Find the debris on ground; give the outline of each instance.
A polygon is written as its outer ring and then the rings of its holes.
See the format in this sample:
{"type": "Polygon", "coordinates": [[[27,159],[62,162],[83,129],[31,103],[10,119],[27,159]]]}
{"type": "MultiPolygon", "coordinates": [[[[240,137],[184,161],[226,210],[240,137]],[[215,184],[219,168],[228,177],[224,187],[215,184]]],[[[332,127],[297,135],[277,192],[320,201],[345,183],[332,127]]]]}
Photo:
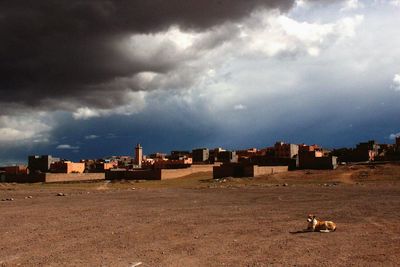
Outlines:
{"type": "Polygon", "coordinates": [[[334,182],[336,183],[325,183],[321,185],[327,187],[337,186],[340,184],[338,183],[334,182]]]}
{"type": "Polygon", "coordinates": [[[61,192],[56,195],[58,196],[66,196],[66,194],[65,193],[61,193],[61,192]]]}
{"type": "Polygon", "coordinates": [[[0,201],[14,201],[14,198],[5,198],[7,199],[3,199],[0,201]]]}

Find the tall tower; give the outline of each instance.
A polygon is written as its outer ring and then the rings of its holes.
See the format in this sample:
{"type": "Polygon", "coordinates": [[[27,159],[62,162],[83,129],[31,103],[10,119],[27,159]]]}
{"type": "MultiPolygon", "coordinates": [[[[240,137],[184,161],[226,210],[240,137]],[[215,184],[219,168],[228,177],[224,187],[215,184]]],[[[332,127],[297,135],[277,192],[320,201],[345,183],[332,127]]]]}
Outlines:
{"type": "Polygon", "coordinates": [[[143,149],[139,143],[138,143],[136,147],[135,148],[135,162],[133,163],[139,167],[141,167],[141,165],[143,157],[143,149]]]}

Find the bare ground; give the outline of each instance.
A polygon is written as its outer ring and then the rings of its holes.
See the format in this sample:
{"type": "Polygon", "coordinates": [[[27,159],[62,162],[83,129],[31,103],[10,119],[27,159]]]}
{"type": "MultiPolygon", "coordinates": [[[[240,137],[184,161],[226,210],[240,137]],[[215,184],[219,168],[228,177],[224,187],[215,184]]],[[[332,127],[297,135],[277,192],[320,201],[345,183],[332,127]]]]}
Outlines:
{"type": "Polygon", "coordinates": [[[251,179],[231,179],[216,181],[210,180],[209,174],[168,181],[99,183],[46,184],[19,185],[13,184],[0,184],[0,199],[13,198],[14,201],[0,201],[0,266],[131,266],[142,262],[141,266],[332,266],[397,266],[400,261],[400,165],[362,165],[346,166],[334,171],[298,171],[251,179]],[[339,227],[334,233],[300,233],[306,226],[307,213],[315,213],[318,217],[335,221],[339,227]],[[56,196],[60,191],[66,196],[56,196]]]}

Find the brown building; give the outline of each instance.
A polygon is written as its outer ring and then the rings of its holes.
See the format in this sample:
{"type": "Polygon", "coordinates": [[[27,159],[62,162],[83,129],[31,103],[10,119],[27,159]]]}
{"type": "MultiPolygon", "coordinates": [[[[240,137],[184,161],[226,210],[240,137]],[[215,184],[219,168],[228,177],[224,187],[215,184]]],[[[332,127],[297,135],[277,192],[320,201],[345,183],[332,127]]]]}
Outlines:
{"type": "Polygon", "coordinates": [[[300,145],[299,146],[299,153],[302,152],[321,151],[322,150],[320,146],[316,145],[317,144],[311,145],[302,144],[300,145]]]}
{"type": "Polygon", "coordinates": [[[192,153],[193,163],[207,163],[209,162],[210,152],[208,148],[198,148],[200,149],[196,149],[192,150],[192,153]]]}
{"type": "Polygon", "coordinates": [[[12,166],[0,167],[0,182],[17,182],[21,180],[25,180],[29,175],[29,169],[24,165],[14,165],[16,166],[12,166]]]}
{"type": "Polygon", "coordinates": [[[152,163],[152,168],[157,169],[173,169],[186,168],[191,166],[193,162],[192,159],[193,158],[186,158],[182,159],[178,159],[174,160],[169,159],[165,160],[155,160],[153,164],[152,163]]]}
{"type": "Polygon", "coordinates": [[[50,167],[51,164],[57,162],[61,160],[59,158],[55,158],[50,155],[43,155],[41,156],[35,155],[33,156],[29,156],[28,159],[28,166],[30,173],[40,172],[44,173],[49,171],[50,167]]]}
{"type": "Polygon", "coordinates": [[[359,143],[356,147],[357,148],[347,148],[335,149],[332,153],[332,155],[337,156],[339,162],[357,162],[374,161],[375,159],[379,154],[380,146],[373,140],[369,140],[371,141],[359,143]]]}
{"type": "Polygon", "coordinates": [[[337,167],[337,157],[335,156],[326,156],[322,151],[318,151],[314,150],[316,151],[303,151],[299,153],[299,168],[304,169],[336,169],[337,167]]]}
{"type": "Polygon", "coordinates": [[[27,166],[23,165],[14,165],[16,166],[12,166],[0,167],[0,170],[5,171],[3,172],[7,175],[27,175],[29,174],[29,170],[28,170],[27,166]]]}
{"type": "Polygon", "coordinates": [[[246,158],[250,158],[256,155],[259,151],[255,148],[249,148],[251,149],[241,150],[236,151],[237,157],[238,155],[238,160],[240,160],[246,158]]]}
{"type": "Polygon", "coordinates": [[[61,161],[53,163],[52,163],[50,167],[50,172],[55,173],[83,173],[85,170],[85,163],[76,163],[69,161],[61,161]]]}
{"type": "Polygon", "coordinates": [[[295,144],[289,144],[282,142],[277,142],[274,146],[275,153],[275,157],[280,158],[293,158],[297,155],[298,155],[299,150],[299,146],[295,144]]]}

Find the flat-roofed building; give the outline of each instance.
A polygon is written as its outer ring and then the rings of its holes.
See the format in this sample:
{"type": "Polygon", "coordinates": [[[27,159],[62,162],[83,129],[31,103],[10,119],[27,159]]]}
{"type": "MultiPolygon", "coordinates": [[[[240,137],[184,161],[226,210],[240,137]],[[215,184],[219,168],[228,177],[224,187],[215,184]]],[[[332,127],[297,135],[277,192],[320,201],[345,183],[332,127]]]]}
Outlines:
{"type": "Polygon", "coordinates": [[[85,170],[85,163],[76,163],[69,161],[58,161],[60,162],[55,162],[51,164],[50,169],[51,172],[54,173],[83,173],[85,170]]]}
{"type": "Polygon", "coordinates": [[[0,171],[1,170],[5,172],[5,174],[14,175],[25,175],[29,174],[29,172],[27,166],[23,165],[16,165],[14,166],[10,166],[0,167],[0,171]]]}
{"type": "Polygon", "coordinates": [[[315,151],[303,151],[299,153],[299,168],[304,169],[336,169],[337,167],[337,158],[338,157],[329,155],[330,156],[325,156],[323,152],[321,151],[313,150],[315,151]]]}
{"type": "Polygon", "coordinates": [[[210,157],[209,149],[207,148],[201,148],[197,149],[194,149],[192,152],[193,163],[208,163],[209,161],[209,155],[210,157]]]}
{"type": "Polygon", "coordinates": [[[292,144],[281,142],[276,142],[274,146],[275,153],[275,157],[280,158],[293,158],[297,155],[298,155],[299,150],[299,146],[296,144],[292,144]]]}
{"type": "Polygon", "coordinates": [[[60,161],[60,159],[58,158],[53,157],[50,155],[43,155],[41,156],[35,155],[28,157],[28,168],[30,172],[30,173],[41,172],[48,172],[50,169],[50,165],[53,163],[60,161]]]}

